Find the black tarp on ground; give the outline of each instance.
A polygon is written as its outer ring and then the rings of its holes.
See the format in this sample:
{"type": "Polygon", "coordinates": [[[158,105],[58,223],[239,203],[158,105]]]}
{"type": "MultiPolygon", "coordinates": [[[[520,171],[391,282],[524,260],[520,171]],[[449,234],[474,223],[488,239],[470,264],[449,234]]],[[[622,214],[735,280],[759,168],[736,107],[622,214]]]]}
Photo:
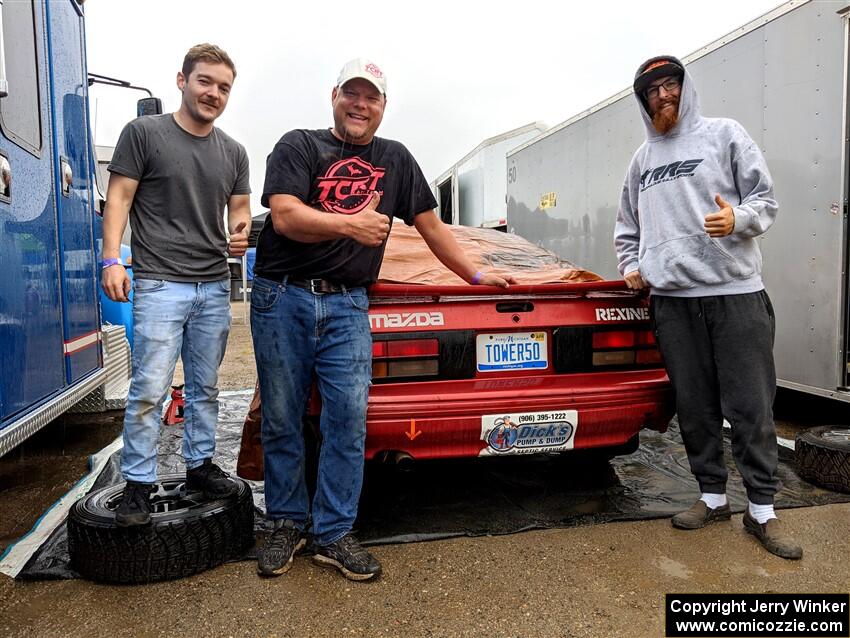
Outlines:
{"type": "MultiPolygon", "coordinates": [[[[601,463],[575,454],[431,461],[416,464],[408,471],[387,465],[368,464],[357,526],[358,535],[365,544],[384,544],[467,536],[506,534],[532,529],[558,528],[612,521],[666,517],[690,506],[698,494],[675,421],[667,433],[642,432],[640,449],[635,454],[601,463]]],[[[222,393],[216,459],[227,471],[234,472],[242,425],[253,390],[222,393]]],[[[818,488],[799,479],[793,470],[793,452],[781,446],[779,476],[784,486],[777,499],[779,509],[850,501],[850,497],[818,488]]],[[[74,578],[79,576],[69,568],[65,527],[60,525],[29,561],[18,577],[25,578],[74,578]]],[[[184,471],[180,452],[182,432],[181,426],[162,427],[160,442],[159,470],[161,474],[184,471]]],[[[730,472],[728,494],[733,511],[742,512],[747,501],[726,440],[726,457],[730,472]]],[[[120,481],[117,452],[95,483],[94,490],[120,481]]],[[[262,534],[263,483],[254,483],[258,533],[262,534]]]]}

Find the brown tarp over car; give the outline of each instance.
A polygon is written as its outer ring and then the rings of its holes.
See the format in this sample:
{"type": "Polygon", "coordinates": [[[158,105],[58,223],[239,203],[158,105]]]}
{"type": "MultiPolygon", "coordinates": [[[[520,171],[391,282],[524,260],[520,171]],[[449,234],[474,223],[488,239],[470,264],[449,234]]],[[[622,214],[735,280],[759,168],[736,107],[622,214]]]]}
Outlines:
{"type": "MultiPolygon", "coordinates": [[[[519,284],[531,284],[602,281],[601,277],[590,271],[585,270],[518,236],[488,229],[459,226],[449,226],[462,250],[480,271],[506,275],[513,275],[519,284]]],[[[378,280],[381,283],[399,283],[433,285],[463,285],[467,283],[441,264],[415,229],[397,221],[391,230],[378,280]]]]}

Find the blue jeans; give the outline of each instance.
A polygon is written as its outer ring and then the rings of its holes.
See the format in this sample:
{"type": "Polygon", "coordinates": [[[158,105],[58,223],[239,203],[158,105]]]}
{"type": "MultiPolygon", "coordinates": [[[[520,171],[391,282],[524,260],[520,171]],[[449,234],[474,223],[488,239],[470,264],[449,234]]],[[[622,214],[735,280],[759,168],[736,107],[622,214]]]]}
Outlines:
{"type": "Polygon", "coordinates": [[[317,542],[323,545],[333,543],[351,530],[356,517],[363,476],[368,391],[371,378],[371,337],[365,288],[356,288],[339,293],[315,294],[298,287],[255,277],[252,286],[251,316],[253,339],[262,399],[262,437],[264,449],[266,506],[268,519],[291,521],[298,529],[305,530],[310,510],[305,475],[305,452],[302,421],[311,381],[315,377],[322,400],[320,427],[323,441],[319,457],[317,486],[312,505],[312,530],[317,542]]]}
{"type": "Polygon", "coordinates": [[[195,468],[214,455],[215,447],[215,431],[218,415],[218,370],[224,354],[231,321],[230,308],[229,280],[199,283],[188,283],[135,278],[133,307],[134,343],[132,362],[132,377],[125,414],[121,471],[125,480],[146,483],[156,483],[156,449],[164,400],[170,388],[178,356],[182,356],[185,388],[183,455],[188,468],[195,468]]]}

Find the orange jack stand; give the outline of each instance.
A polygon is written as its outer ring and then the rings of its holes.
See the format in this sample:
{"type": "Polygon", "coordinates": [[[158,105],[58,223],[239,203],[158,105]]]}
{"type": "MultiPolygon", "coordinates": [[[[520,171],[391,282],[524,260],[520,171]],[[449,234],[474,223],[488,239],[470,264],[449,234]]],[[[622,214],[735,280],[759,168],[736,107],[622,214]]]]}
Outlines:
{"type": "Polygon", "coordinates": [[[174,425],[182,423],[184,419],[184,404],[183,385],[172,386],[171,400],[163,418],[164,425],[174,425]]]}

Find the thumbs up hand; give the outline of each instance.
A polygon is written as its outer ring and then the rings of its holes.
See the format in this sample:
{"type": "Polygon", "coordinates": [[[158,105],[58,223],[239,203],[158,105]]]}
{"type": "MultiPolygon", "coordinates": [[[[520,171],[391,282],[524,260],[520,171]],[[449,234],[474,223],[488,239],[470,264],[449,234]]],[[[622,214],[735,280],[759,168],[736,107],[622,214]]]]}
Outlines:
{"type": "Polygon", "coordinates": [[[363,245],[373,247],[381,246],[385,240],[390,230],[389,216],[376,211],[381,199],[379,192],[373,192],[369,203],[364,209],[357,213],[347,216],[346,220],[348,224],[348,236],[363,245]]]}
{"type": "Polygon", "coordinates": [[[248,246],[248,239],[247,222],[242,221],[238,224],[230,236],[228,244],[228,254],[232,257],[240,257],[246,253],[248,246]]]}
{"type": "Polygon", "coordinates": [[[716,212],[706,215],[704,227],[706,232],[709,236],[714,238],[726,236],[733,232],[735,223],[735,219],[732,205],[728,203],[718,194],[715,198],[716,203],[720,209],[716,212]]]}

